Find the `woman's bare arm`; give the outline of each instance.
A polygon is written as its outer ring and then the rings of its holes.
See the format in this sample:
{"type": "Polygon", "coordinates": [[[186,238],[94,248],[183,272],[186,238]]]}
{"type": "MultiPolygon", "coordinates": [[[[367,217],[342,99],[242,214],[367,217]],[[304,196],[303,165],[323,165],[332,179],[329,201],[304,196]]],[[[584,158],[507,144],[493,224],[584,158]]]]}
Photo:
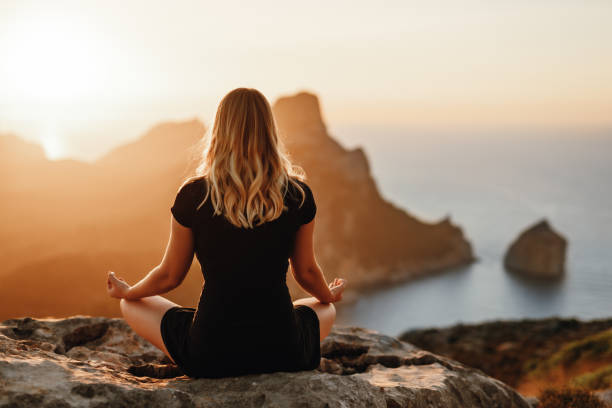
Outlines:
{"type": "Polygon", "coordinates": [[[314,252],[314,227],[315,221],[314,219],[308,223],[303,225],[298,229],[293,253],[290,259],[292,272],[295,279],[301,287],[316,298],[322,303],[329,303],[336,300],[328,285],[325,280],[323,273],[316,260],[314,252]]]}
{"type": "Polygon", "coordinates": [[[162,262],[148,273],[144,278],[124,292],[121,297],[130,300],[166,293],[179,285],[184,279],[193,261],[194,251],[194,242],[193,233],[191,229],[180,224],[171,215],[171,229],[170,238],[162,262]]]}

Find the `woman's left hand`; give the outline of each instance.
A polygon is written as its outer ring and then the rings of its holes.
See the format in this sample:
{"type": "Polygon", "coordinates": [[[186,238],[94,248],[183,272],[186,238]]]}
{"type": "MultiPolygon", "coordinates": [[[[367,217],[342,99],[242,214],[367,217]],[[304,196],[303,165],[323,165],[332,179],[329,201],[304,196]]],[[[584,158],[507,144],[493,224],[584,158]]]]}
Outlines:
{"type": "Polygon", "coordinates": [[[336,278],[328,285],[332,294],[333,298],[332,302],[337,302],[342,300],[342,295],[346,284],[346,280],[342,278],[336,278]]]}
{"type": "Polygon", "coordinates": [[[129,290],[130,286],[124,279],[116,277],[113,271],[109,271],[107,279],[107,289],[109,296],[116,298],[124,298],[129,290]]]}

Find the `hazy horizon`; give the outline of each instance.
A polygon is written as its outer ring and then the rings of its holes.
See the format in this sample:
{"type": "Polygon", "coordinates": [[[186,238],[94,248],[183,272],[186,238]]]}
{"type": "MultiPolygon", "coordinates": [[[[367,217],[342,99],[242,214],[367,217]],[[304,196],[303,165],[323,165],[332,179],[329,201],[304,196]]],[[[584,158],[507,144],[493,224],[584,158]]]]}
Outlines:
{"type": "MultiPolygon", "coordinates": [[[[553,144],[556,140],[572,138],[591,139],[612,138],[612,125],[600,129],[542,128],[533,127],[462,129],[453,130],[420,128],[403,125],[387,126],[374,124],[370,125],[349,124],[339,125],[327,122],[328,131],[341,145],[347,148],[363,147],[369,153],[375,145],[378,150],[399,149],[409,149],[414,148],[416,142],[421,147],[438,143],[443,143],[461,138],[467,142],[485,141],[491,137],[503,139],[512,138],[518,140],[535,137],[548,137],[553,144]]],[[[75,160],[86,163],[93,163],[115,149],[136,141],[143,137],[156,126],[165,123],[186,123],[194,119],[200,121],[206,127],[209,123],[198,117],[191,118],[160,120],[145,124],[143,128],[135,133],[129,135],[125,131],[125,138],[104,140],[104,144],[89,150],[79,150],[79,144],[59,146],[44,143],[39,140],[12,131],[0,132],[0,134],[12,134],[28,142],[38,144],[43,148],[47,160],[53,161],[66,160],[75,160]],[[59,156],[54,156],[52,150],[57,147],[66,148],[66,154],[59,156]]]]}
{"type": "Polygon", "coordinates": [[[386,2],[384,7],[364,2],[316,2],[305,8],[272,0],[254,5],[225,2],[211,6],[198,2],[182,2],[171,7],[143,2],[107,2],[104,7],[69,0],[57,3],[4,1],[0,20],[0,131],[41,143],[51,158],[69,157],[91,159],[114,147],[136,138],[158,122],[196,118],[208,124],[221,97],[236,86],[258,87],[271,101],[303,90],[318,94],[330,130],[349,126],[400,127],[442,131],[452,129],[471,130],[520,128],[593,130],[612,127],[612,46],[608,39],[612,37],[612,3],[571,1],[517,2],[498,4],[475,1],[456,3],[449,0],[430,2],[386,2]]]}

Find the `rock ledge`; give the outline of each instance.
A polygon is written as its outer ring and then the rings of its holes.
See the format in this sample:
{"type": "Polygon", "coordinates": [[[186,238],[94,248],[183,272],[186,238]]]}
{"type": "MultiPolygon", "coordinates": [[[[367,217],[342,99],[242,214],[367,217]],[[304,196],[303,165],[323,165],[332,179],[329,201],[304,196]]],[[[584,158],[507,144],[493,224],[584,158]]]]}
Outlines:
{"type": "Polygon", "coordinates": [[[21,407],[40,406],[48,408],[87,407],[249,407],[526,407],[530,406],[515,390],[477,370],[376,332],[356,327],[336,327],[321,344],[323,357],[317,370],[288,373],[283,372],[216,379],[192,379],[182,375],[161,352],[135,334],[122,319],[98,317],[75,316],[67,319],[10,319],[0,324],[0,407],[21,407]]]}

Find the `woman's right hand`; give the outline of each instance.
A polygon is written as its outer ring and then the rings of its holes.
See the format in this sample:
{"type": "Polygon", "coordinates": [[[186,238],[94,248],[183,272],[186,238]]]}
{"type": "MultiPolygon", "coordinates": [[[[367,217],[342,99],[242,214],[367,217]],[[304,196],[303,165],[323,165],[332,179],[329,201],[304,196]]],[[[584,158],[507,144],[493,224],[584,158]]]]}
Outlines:
{"type": "Polygon", "coordinates": [[[342,278],[336,278],[328,285],[333,297],[331,302],[337,302],[341,300],[342,300],[342,294],[344,290],[345,284],[346,286],[346,280],[342,278]]]}
{"type": "Polygon", "coordinates": [[[109,271],[107,277],[107,289],[108,295],[114,298],[124,298],[129,290],[131,286],[122,278],[116,277],[113,271],[109,271]]]}

